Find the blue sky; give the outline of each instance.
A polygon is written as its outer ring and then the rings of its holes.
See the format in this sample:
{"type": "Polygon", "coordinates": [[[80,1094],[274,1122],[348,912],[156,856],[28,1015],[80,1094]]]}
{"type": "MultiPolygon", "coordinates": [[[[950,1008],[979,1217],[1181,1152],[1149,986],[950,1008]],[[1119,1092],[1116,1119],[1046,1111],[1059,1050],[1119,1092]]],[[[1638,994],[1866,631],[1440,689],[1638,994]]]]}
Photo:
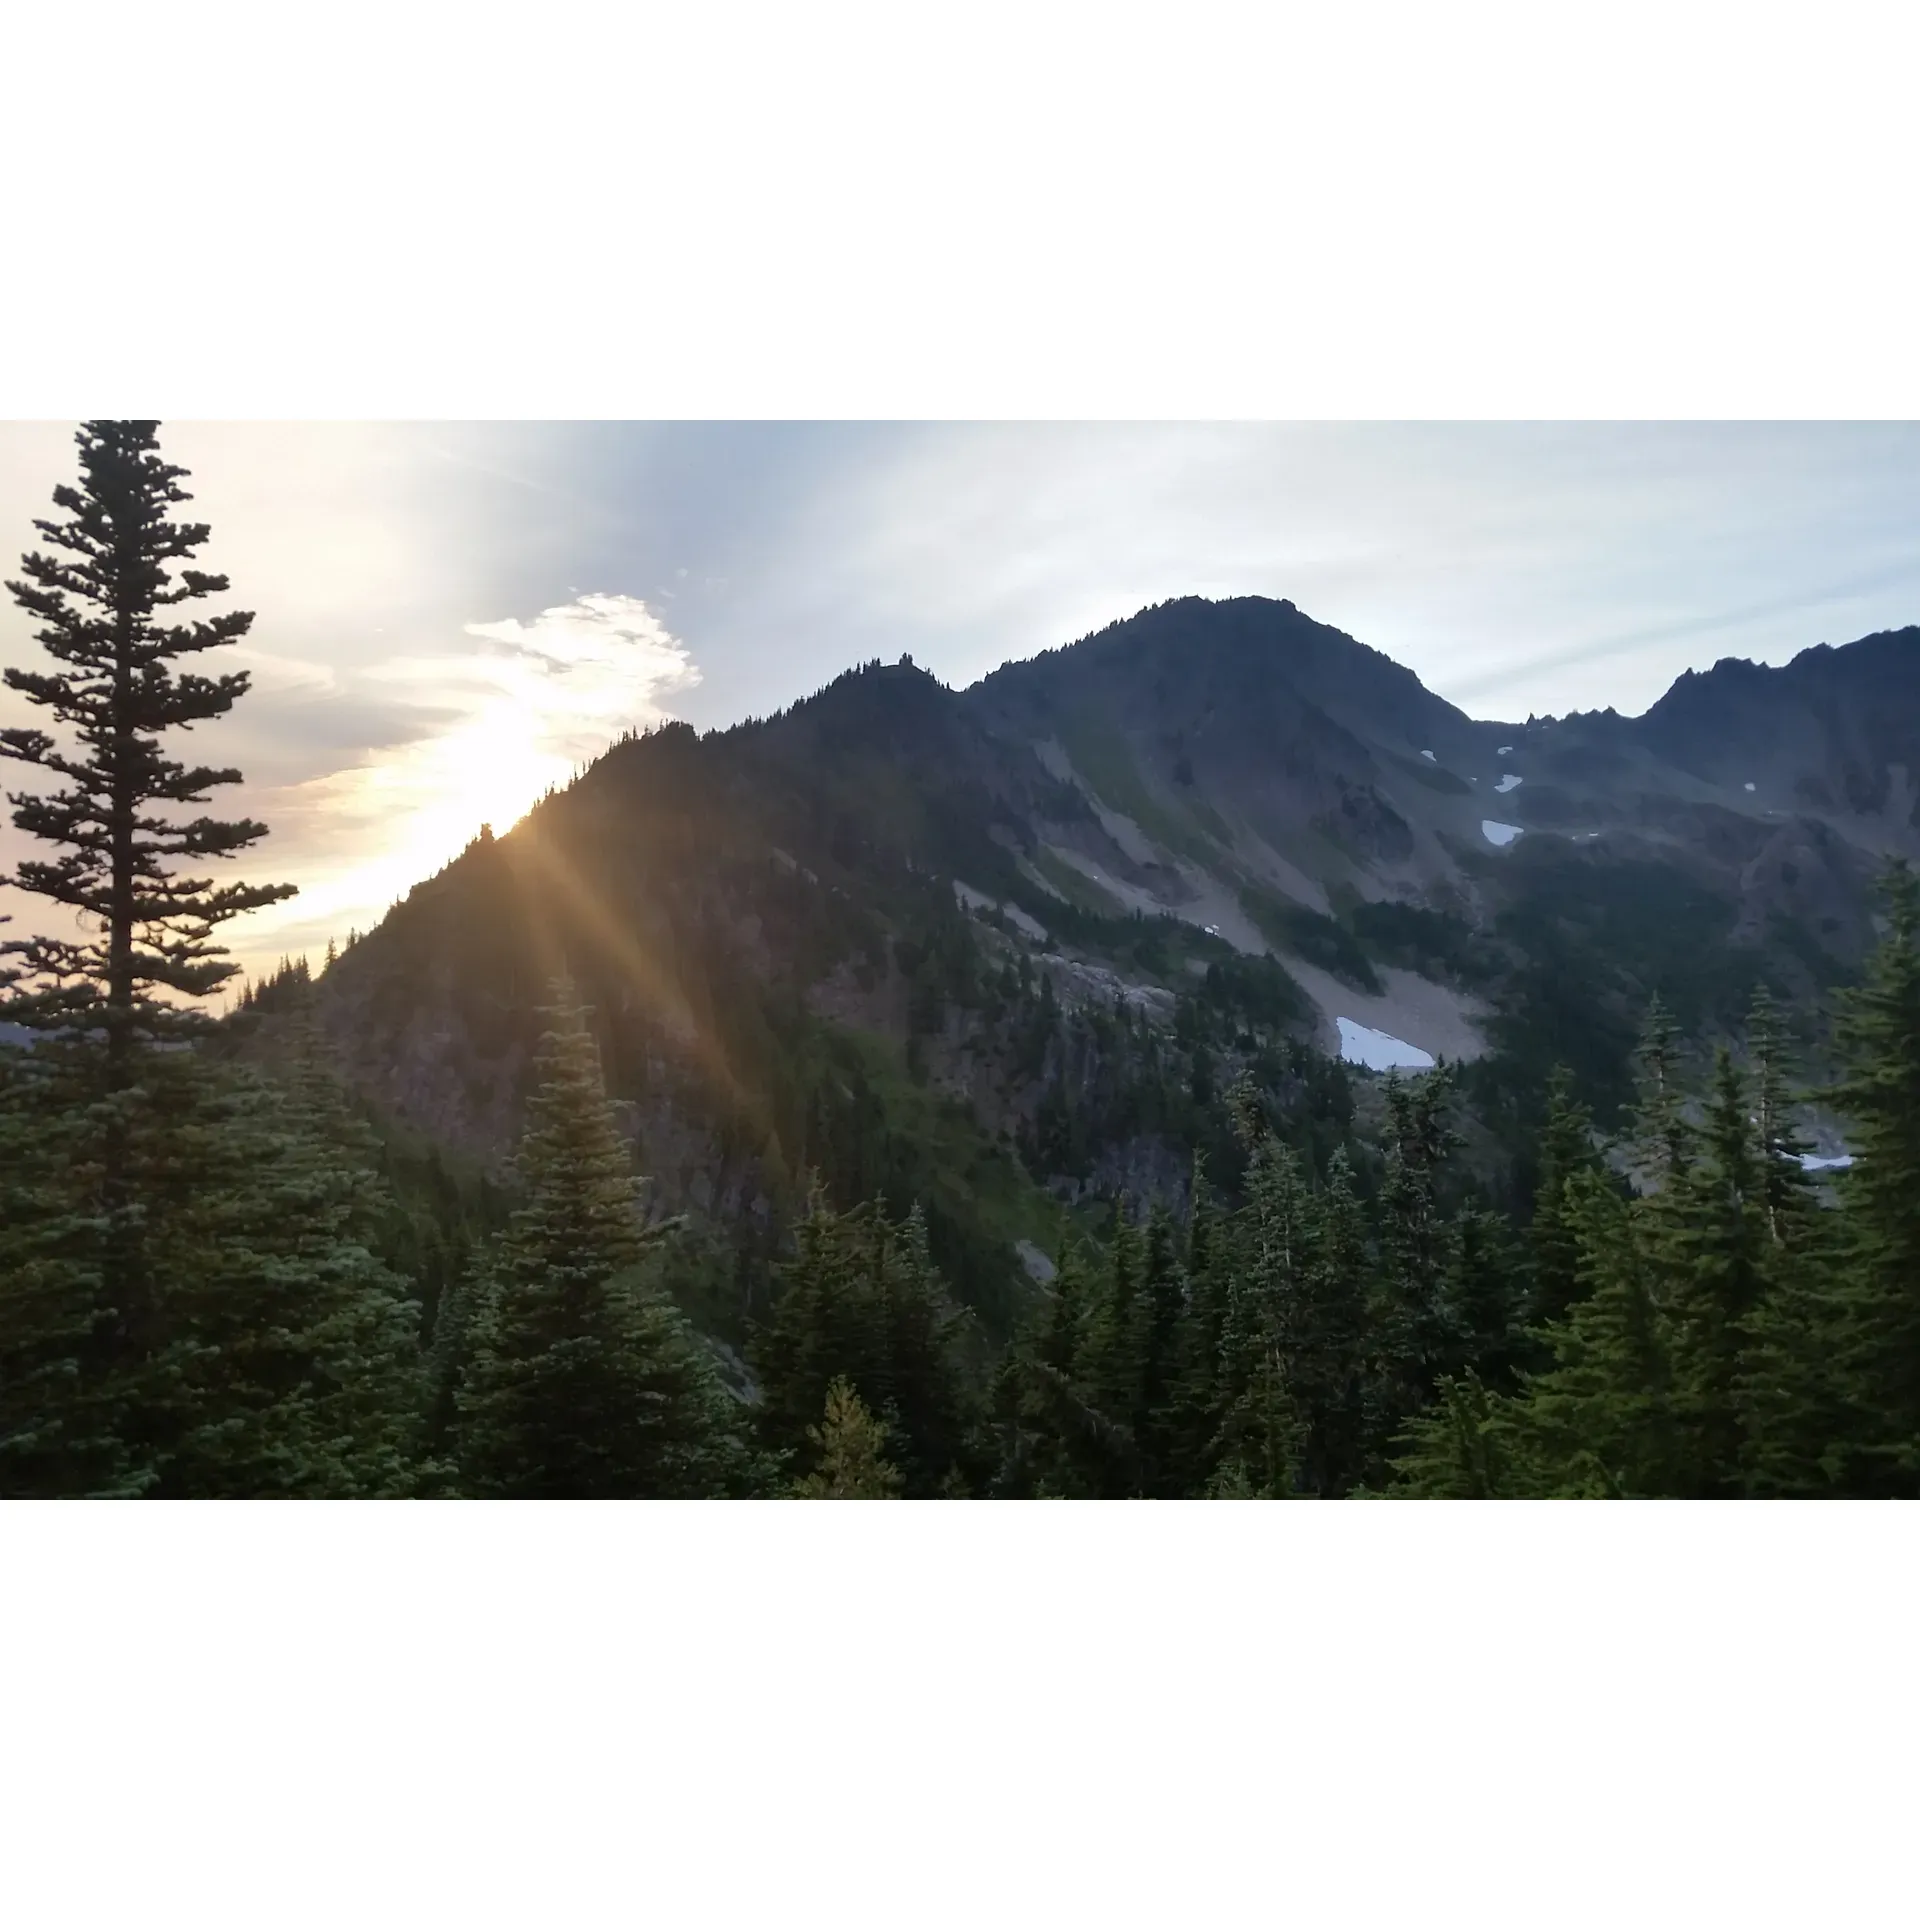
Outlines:
{"type": "MultiPolygon", "coordinates": [[[[1395,656],[1471,714],[1503,718],[1596,705],[1640,711],[1682,670],[1731,654],[1778,663],[1804,646],[1920,621],[1920,429],[1901,425],[1576,425],[180,424],[162,430],[215,534],[207,555],[259,616],[248,650],[257,689],[221,727],[222,754],[247,769],[244,804],[276,829],[261,858],[305,891],[248,930],[250,949],[310,946],[371,918],[489,819],[498,828],[623,728],[670,712],[707,728],[790,703],[856,660],[907,654],[953,685],[1177,594],[1271,593],[1395,656]]],[[[18,554],[73,464],[70,423],[0,424],[0,558],[18,554]]],[[[0,663],[32,657],[26,621],[0,608],[0,663]]]]}

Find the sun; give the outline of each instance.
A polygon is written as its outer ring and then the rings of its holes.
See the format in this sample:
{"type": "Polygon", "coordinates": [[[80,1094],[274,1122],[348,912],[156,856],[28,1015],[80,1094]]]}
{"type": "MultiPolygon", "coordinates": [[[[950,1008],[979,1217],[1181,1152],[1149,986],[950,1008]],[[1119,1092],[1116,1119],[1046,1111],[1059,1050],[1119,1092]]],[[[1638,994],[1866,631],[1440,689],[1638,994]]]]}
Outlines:
{"type": "Polygon", "coordinates": [[[546,792],[569,779],[572,769],[543,738],[539,715],[503,701],[470,718],[463,726],[411,750],[396,765],[388,790],[397,803],[394,838],[387,856],[396,870],[420,879],[458,856],[485,825],[502,834],[524,817],[546,792]]]}

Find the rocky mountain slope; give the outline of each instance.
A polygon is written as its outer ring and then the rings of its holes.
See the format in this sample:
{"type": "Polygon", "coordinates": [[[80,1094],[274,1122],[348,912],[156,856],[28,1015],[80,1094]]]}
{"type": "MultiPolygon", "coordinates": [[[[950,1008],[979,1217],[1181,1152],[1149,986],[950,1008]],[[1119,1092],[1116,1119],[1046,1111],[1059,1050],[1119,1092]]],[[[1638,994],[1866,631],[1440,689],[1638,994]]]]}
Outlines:
{"type": "Polygon", "coordinates": [[[979,1298],[1014,1292],[1065,1205],[1120,1177],[1174,1185],[1223,1074],[1254,1063],[1273,1097],[1339,1125],[1346,1093],[1325,1058],[1364,1029],[1464,1062],[1490,1135],[1522,1140],[1547,1065],[1564,1058],[1604,1113],[1624,1095],[1626,1054],[1646,996],[1657,989],[1698,1032],[1730,1027],[1762,978],[1802,1009],[1849,974],[1871,933],[1871,876],[1887,853],[1920,853],[1920,628],[1808,651],[1780,670],[1731,661],[1683,679],[1645,716],[1586,713],[1516,725],[1476,721],[1428,691],[1410,671],[1281,601],[1173,601],[956,693],[906,663],[857,669],[789,712],[699,739],[684,725],[622,743],[502,839],[483,838],[342,957],[323,982],[325,1015],[357,1081],[419,1133],[490,1164],[510,1145],[543,981],[563,966],[583,981],[662,1199],[750,1229],[773,1219],[807,1168],[845,1188],[930,1194],[937,1239],[979,1298]]]}

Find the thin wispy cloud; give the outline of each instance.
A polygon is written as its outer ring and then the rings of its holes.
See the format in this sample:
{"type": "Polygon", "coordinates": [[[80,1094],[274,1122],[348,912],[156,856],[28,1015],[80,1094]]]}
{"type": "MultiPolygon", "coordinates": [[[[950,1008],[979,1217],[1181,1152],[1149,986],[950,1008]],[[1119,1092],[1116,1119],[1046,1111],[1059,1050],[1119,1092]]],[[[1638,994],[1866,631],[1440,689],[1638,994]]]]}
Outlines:
{"type": "Polygon", "coordinates": [[[294,944],[302,927],[335,926],[344,914],[370,920],[417,881],[460,853],[484,824],[503,832],[623,732],[661,722],[670,696],[699,684],[700,673],[688,650],[644,601],[620,594],[589,593],[531,617],[468,624],[469,647],[441,654],[397,656],[326,683],[294,662],[275,662],[263,680],[322,700],[333,695],[349,705],[358,725],[422,723],[419,735],[366,753],[353,764],[249,797],[274,821],[273,839],[261,858],[303,887],[300,897],[259,916],[247,931],[254,945],[294,944]]]}

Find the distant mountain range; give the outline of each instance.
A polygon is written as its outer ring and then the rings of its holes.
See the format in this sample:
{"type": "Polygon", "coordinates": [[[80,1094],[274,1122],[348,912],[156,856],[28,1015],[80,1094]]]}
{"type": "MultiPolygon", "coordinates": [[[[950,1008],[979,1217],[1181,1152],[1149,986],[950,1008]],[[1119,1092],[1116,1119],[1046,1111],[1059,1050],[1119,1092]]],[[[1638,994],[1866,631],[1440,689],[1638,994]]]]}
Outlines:
{"type": "Polygon", "coordinates": [[[1331,1052],[1366,1028],[1422,1053],[1474,1062],[1475,1098],[1493,1135],[1522,1141],[1547,1066],[1565,1059],[1604,1115],[1619,1107],[1634,1028],[1655,990],[1698,1035],[1732,1032],[1762,979],[1802,1012],[1801,1039],[1818,1064],[1823,993],[1850,978],[1872,934],[1872,876],[1888,854],[1920,856],[1920,627],[1807,651],[1777,670],[1729,660],[1681,679],[1643,716],[1583,713],[1519,724],[1476,721],[1426,689],[1411,671],[1281,600],[1175,600],[953,692],[907,662],[856,669],[785,713],[700,738],[682,724],[621,743],[506,836],[478,841],[343,956],[323,982],[324,1014],[358,1082],[415,1130],[489,1163],[512,1141],[543,978],[564,965],[588,985],[608,1065],[668,1201],[746,1220],[803,1167],[832,1162],[905,1184],[904,1145],[941,1162],[959,1215],[987,1192],[988,1235],[1030,1244],[1055,1200],[1112,1177],[1165,1178],[1185,1137],[1153,1102],[1201,1096],[1216,1072],[1279,1046],[1331,1052]],[[1108,1117],[1056,1152],[1041,1138],[1060,1108],[1108,1117]]]}

